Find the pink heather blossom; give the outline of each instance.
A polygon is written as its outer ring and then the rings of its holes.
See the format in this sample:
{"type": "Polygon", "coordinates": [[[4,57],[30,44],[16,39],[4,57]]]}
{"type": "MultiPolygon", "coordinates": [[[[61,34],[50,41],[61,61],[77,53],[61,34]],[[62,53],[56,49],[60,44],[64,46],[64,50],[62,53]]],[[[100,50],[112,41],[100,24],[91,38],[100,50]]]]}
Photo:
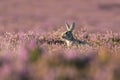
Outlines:
{"type": "Polygon", "coordinates": [[[97,39],[97,37],[94,33],[91,37],[92,42],[93,41],[96,41],[97,39]]]}
{"type": "Polygon", "coordinates": [[[65,57],[68,59],[75,59],[79,57],[79,53],[75,50],[71,49],[73,50],[66,50],[65,53],[65,57]]]}
{"type": "Polygon", "coordinates": [[[11,74],[12,70],[11,65],[6,63],[3,61],[3,65],[0,66],[0,79],[3,80],[11,74]]]}
{"type": "Polygon", "coordinates": [[[28,52],[24,45],[19,45],[18,48],[18,57],[21,59],[19,60],[26,61],[28,60],[28,52]]]}
{"type": "Polygon", "coordinates": [[[35,40],[33,40],[29,42],[28,47],[31,51],[32,50],[37,47],[37,44],[35,40]]]}

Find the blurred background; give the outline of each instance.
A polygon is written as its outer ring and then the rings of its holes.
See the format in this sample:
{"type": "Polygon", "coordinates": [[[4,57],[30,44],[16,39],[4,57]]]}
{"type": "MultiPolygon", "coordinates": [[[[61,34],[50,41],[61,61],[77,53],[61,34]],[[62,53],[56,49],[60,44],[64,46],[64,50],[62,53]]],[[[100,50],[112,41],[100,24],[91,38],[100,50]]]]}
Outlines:
{"type": "Polygon", "coordinates": [[[76,22],[77,27],[86,26],[89,31],[94,32],[100,31],[102,32],[108,30],[112,30],[116,32],[119,32],[120,30],[119,28],[120,24],[120,1],[118,0],[69,0],[71,1],[65,0],[0,0],[0,30],[1,32],[8,31],[14,31],[16,32],[21,31],[36,30],[40,31],[41,30],[46,31],[55,30],[60,27],[63,26],[64,26],[65,22],[67,22],[72,23],[73,21],[76,22]]]}

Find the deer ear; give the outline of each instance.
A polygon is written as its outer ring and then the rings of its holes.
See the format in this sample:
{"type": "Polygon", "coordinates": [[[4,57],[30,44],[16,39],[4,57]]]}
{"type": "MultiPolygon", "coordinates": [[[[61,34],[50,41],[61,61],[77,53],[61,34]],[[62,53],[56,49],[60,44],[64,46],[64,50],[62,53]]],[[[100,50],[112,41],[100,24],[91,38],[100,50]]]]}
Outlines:
{"type": "Polygon", "coordinates": [[[66,26],[67,30],[70,30],[70,26],[66,21],[66,26]]]}
{"type": "Polygon", "coordinates": [[[75,23],[74,21],[71,25],[70,30],[71,31],[73,31],[75,27],[75,23]]]}

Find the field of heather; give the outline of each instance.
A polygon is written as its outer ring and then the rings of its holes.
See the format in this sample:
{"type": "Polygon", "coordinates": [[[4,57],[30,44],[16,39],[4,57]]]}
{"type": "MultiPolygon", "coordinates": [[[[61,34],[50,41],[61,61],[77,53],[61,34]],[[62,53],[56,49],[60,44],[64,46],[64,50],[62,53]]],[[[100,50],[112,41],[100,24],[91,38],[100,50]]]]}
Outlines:
{"type": "Polygon", "coordinates": [[[120,78],[120,61],[119,63],[120,57],[120,28],[119,30],[120,24],[120,0],[73,0],[69,1],[65,0],[11,0],[1,0],[0,3],[0,80],[119,80],[120,78]]]}

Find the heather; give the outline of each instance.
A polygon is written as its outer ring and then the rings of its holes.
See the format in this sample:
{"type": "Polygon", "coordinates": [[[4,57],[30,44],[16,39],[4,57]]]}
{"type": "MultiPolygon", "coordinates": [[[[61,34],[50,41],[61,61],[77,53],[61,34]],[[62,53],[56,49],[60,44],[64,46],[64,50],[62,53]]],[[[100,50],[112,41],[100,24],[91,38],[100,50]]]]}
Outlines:
{"type": "Polygon", "coordinates": [[[120,35],[120,1],[118,0],[61,0],[0,0],[0,80],[120,80],[120,35]],[[75,21],[75,27],[73,31],[75,39],[71,38],[77,42],[80,42],[80,44],[74,44],[68,47],[67,44],[61,37],[68,29],[66,28],[65,23],[71,24],[75,21]]]}
{"type": "Polygon", "coordinates": [[[77,38],[82,41],[84,41],[89,44],[83,44],[70,46],[70,47],[66,46],[65,42],[61,40],[61,34],[64,30],[65,29],[61,28],[57,30],[52,32],[45,33],[41,33],[32,31],[15,33],[6,32],[0,34],[0,76],[2,80],[102,80],[118,80],[119,78],[119,70],[120,66],[119,61],[120,38],[120,34],[119,33],[115,33],[111,31],[107,31],[104,33],[93,33],[87,32],[86,28],[81,28],[78,32],[77,30],[74,32],[76,37],[77,38]]]}

